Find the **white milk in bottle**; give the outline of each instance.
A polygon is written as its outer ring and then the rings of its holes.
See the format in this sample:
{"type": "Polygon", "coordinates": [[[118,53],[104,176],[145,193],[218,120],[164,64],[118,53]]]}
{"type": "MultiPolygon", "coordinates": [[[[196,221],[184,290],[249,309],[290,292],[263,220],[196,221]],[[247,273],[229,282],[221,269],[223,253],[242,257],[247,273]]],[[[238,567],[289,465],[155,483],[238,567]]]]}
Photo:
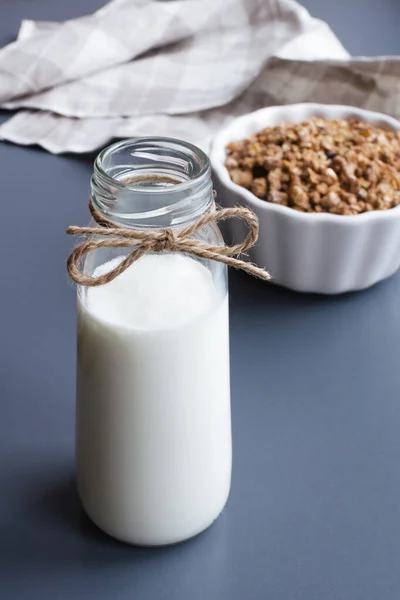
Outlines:
{"type": "MultiPolygon", "coordinates": [[[[207,528],[220,515],[229,494],[231,471],[231,444],[228,299],[225,266],[211,261],[200,261],[183,254],[146,254],[109,283],[95,287],[81,287],[78,291],[77,473],[79,494],[86,512],[101,529],[120,540],[143,545],[163,545],[185,540],[207,528]]],[[[149,207],[153,208],[154,200],[166,207],[159,220],[159,207],[147,211],[145,217],[154,226],[163,226],[167,215],[168,224],[173,226],[176,213],[180,220],[194,218],[212,202],[208,161],[197,177],[192,175],[197,195],[190,196],[187,205],[178,198],[179,212],[170,194],[180,192],[180,184],[166,190],[159,185],[149,198],[149,207]]],[[[123,259],[115,255],[100,254],[88,269],[94,277],[108,272],[123,259]]],[[[165,164],[165,143],[169,152],[191,153],[187,160],[206,160],[201,152],[189,145],[161,140],[165,164]]],[[[135,204],[135,193],[146,198],[147,189],[131,187],[128,191],[135,204]]],[[[213,230],[201,235],[223,243],[213,224],[213,230]]],[[[130,152],[132,156],[140,141],[131,139],[130,152]]],[[[101,208],[99,188],[95,188],[97,205],[101,208]]],[[[158,145],[153,145],[151,156],[157,155],[158,145]]],[[[116,152],[122,144],[116,144],[108,150],[116,152]]]]}

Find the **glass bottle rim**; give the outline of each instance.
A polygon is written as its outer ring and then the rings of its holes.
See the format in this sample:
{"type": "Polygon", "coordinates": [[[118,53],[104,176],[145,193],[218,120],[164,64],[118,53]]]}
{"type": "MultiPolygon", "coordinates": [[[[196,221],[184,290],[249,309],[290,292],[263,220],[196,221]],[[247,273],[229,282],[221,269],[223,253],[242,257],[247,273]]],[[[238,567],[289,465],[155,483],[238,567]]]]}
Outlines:
{"type": "Polygon", "coordinates": [[[149,136],[131,138],[113,143],[100,152],[94,163],[94,170],[91,180],[91,197],[96,208],[111,220],[127,226],[161,227],[182,224],[196,218],[212,207],[213,201],[210,160],[203,151],[191,143],[170,137],[149,136]]]}
{"type": "Polygon", "coordinates": [[[136,144],[151,143],[163,144],[185,149],[197,156],[200,160],[200,171],[192,178],[175,184],[169,187],[162,187],[158,189],[153,189],[140,188],[141,193],[161,193],[166,194],[184,191],[210,173],[211,168],[208,156],[198,147],[188,142],[176,138],[156,136],[138,136],[113,143],[104,148],[97,156],[94,163],[94,167],[95,175],[99,174],[108,183],[119,188],[133,191],[137,190],[137,185],[128,183],[123,180],[112,177],[104,168],[104,162],[107,157],[118,151],[134,146],[136,144]]]}

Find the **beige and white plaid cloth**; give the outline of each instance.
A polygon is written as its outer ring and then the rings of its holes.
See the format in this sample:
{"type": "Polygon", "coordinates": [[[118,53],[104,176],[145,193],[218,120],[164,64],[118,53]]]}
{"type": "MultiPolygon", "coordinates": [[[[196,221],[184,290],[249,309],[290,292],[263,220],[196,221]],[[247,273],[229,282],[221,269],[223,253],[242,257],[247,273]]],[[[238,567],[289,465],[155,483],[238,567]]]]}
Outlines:
{"type": "Polygon", "coordinates": [[[94,14],[59,23],[23,21],[16,41],[0,50],[0,108],[21,109],[0,127],[0,138],[20,144],[39,144],[51,152],[87,152],[106,145],[111,139],[143,135],[165,135],[183,138],[198,144],[206,149],[215,131],[235,116],[269,105],[306,101],[348,104],[381,111],[400,118],[400,61],[393,58],[352,59],[325,23],[311,17],[306,10],[293,0],[175,0],[171,2],[159,2],[155,0],[113,0],[94,14]]]}

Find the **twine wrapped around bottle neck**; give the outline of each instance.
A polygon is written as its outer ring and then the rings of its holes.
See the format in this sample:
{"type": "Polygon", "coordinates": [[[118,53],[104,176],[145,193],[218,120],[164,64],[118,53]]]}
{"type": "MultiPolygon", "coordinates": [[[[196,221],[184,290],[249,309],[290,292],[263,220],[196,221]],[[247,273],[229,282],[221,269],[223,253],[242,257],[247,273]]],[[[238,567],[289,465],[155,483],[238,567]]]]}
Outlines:
{"type": "Polygon", "coordinates": [[[249,209],[242,207],[229,208],[210,211],[189,226],[181,229],[168,228],[153,230],[137,230],[123,227],[109,220],[98,211],[90,199],[89,206],[90,213],[99,227],[89,227],[69,226],[66,232],[69,235],[91,236],[77,245],[68,259],[67,266],[69,275],[74,282],[83,286],[96,286],[103,285],[112,281],[146,253],[178,253],[188,254],[198,258],[218,261],[227,265],[244,271],[260,279],[269,280],[271,275],[265,270],[235,257],[252,247],[257,241],[259,228],[257,216],[249,209]],[[242,243],[231,246],[220,246],[206,243],[191,236],[209,223],[236,217],[242,219],[249,225],[249,233],[242,243]],[[90,252],[102,248],[131,248],[135,249],[111,271],[96,277],[91,277],[82,273],[79,268],[79,264],[83,257],[90,252]],[[100,240],[92,236],[100,236],[100,240]]]}

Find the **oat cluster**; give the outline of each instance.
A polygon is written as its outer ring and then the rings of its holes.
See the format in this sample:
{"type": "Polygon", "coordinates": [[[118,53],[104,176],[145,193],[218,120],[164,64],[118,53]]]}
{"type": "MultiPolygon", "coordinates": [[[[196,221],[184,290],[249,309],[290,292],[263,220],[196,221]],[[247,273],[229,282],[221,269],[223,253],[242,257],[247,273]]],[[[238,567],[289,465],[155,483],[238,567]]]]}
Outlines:
{"type": "Polygon", "coordinates": [[[300,123],[283,123],[279,126],[269,127],[246,139],[228,144],[225,165],[233,181],[254,193],[258,198],[303,212],[326,212],[342,215],[354,215],[369,211],[390,209],[400,204],[400,132],[389,131],[358,120],[332,120],[320,118],[314,118],[300,123]]]}

